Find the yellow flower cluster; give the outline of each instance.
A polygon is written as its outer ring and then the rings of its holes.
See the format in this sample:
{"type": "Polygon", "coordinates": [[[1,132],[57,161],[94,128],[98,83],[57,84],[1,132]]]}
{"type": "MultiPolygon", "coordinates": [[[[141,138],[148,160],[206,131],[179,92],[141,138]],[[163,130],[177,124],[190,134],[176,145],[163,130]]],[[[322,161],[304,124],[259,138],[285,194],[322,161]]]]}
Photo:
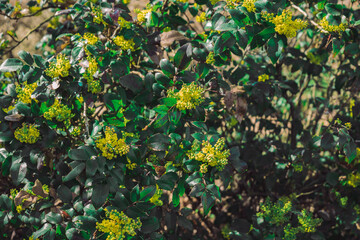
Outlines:
{"type": "Polygon", "coordinates": [[[70,110],[69,107],[61,103],[60,103],[58,99],[56,99],[54,103],[44,114],[45,119],[50,120],[51,120],[54,118],[59,122],[68,120],[74,116],[71,112],[71,108],[70,110]]]}
{"type": "Polygon", "coordinates": [[[128,164],[127,162],[126,167],[130,170],[134,170],[136,168],[137,164],[136,163],[132,163],[130,159],[128,158],[127,159],[128,164]]]}
{"type": "Polygon", "coordinates": [[[159,188],[157,184],[156,186],[156,190],[155,194],[151,197],[149,201],[155,205],[157,206],[161,206],[163,205],[163,201],[158,199],[162,196],[163,192],[162,189],[159,188]]]}
{"type": "Polygon", "coordinates": [[[215,167],[220,171],[224,169],[228,162],[227,158],[231,155],[229,150],[223,150],[223,149],[225,145],[225,139],[220,137],[213,147],[209,141],[203,141],[200,147],[199,141],[195,141],[189,153],[187,154],[190,159],[194,159],[197,161],[203,162],[203,163],[200,168],[201,173],[206,173],[208,168],[208,166],[215,167]]]}
{"type": "Polygon", "coordinates": [[[114,130],[115,129],[109,128],[111,127],[106,127],[105,134],[105,138],[102,138],[96,141],[96,147],[100,149],[102,151],[102,155],[108,159],[110,160],[114,158],[118,155],[121,156],[127,154],[131,148],[125,143],[125,139],[123,138],[118,139],[118,137],[114,130]]]}
{"type": "Polygon", "coordinates": [[[269,80],[269,75],[265,74],[261,74],[263,75],[258,76],[258,81],[261,82],[266,82],[264,81],[269,80]]]}
{"type": "Polygon", "coordinates": [[[24,123],[23,122],[22,127],[16,129],[14,133],[15,138],[19,141],[23,143],[27,143],[32,144],[36,143],[40,138],[40,131],[33,125],[35,124],[28,124],[24,123]]]}
{"type": "Polygon", "coordinates": [[[27,84],[25,81],[23,84],[25,86],[21,87],[22,86],[18,85],[16,87],[17,96],[19,100],[20,101],[26,104],[30,104],[31,102],[31,95],[35,90],[37,87],[38,86],[36,82],[31,84],[27,84]]]}
{"type": "Polygon", "coordinates": [[[135,11],[137,14],[137,20],[139,24],[140,22],[140,24],[145,22],[148,16],[150,16],[151,10],[152,9],[139,10],[141,9],[136,9],[135,11]]]}
{"type": "Polygon", "coordinates": [[[210,0],[211,4],[214,5],[221,0],[210,0]]]}
{"type": "Polygon", "coordinates": [[[2,110],[6,113],[7,113],[15,108],[15,106],[13,105],[11,105],[7,108],[2,108],[2,110]]]}
{"type": "Polygon", "coordinates": [[[50,77],[55,78],[60,76],[63,77],[67,77],[69,74],[69,70],[71,67],[71,65],[69,61],[64,54],[58,54],[56,58],[56,64],[55,62],[51,62],[49,68],[45,70],[45,73],[50,77]]]}
{"type": "Polygon", "coordinates": [[[70,133],[72,137],[73,136],[76,137],[80,135],[81,134],[81,130],[80,127],[76,126],[77,127],[74,127],[70,133]]]}
{"type": "Polygon", "coordinates": [[[175,98],[177,99],[177,102],[176,107],[180,110],[192,109],[196,108],[196,106],[200,105],[204,100],[203,93],[203,89],[199,86],[197,86],[195,82],[190,83],[192,84],[186,85],[184,84],[180,90],[180,91],[176,92],[172,89],[168,90],[168,97],[175,98]]]}
{"type": "Polygon", "coordinates": [[[238,6],[241,1],[242,0],[226,0],[227,6],[228,8],[233,9],[238,6]]]}
{"type": "Polygon", "coordinates": [[[200,23],[205,22],[207,18],[206,19],[206,14],[207,13],[203,12],[198,16],[196,16],[196,21],[200,23]]]}
{"type": "Polygon", "coordinates": [[[118,23],[121,28],[127,28],[127,29],[131,28],[131,23],[127,21],[122,17],[120,16],[118,19],[118,23]]]}
{"type": "Polygon", "coordinates": [[[352,126],[351,122],[347,122],[344,124],[347,129],[351,129],[352,127],[352,126]]]}
{"type": "Polygon", "coordinates": [[[96,7],[92,9],[93,17],[93,21],[94,23],[107,25],[108,24],[104,21],[103,16],[103,14],[100,7],[96,7]]]}
{"type": "Polygon", "coordinates": [[[314,232],[316,231],[316,227],[320,225],[322,222],[322,220],[317,218],[313,218],[311,213],[303,209],[300,215],[298,215],[298,220],[301,226],[299,227],[300,231],[304,233],[307,232],[314,232]]]}
{"type": "Polygon", "coordinates": [[[258,0],[244,0],[243,4],[241,5],[246,8],[248,12],[254,12],[256,11],[255,4],[255,2],[258,0]]]}
{"type": "Polygon", "coordinates": [[[340,34],[346,30],[347,26],[347,25],[342,23],[339,25],[338,26],[329,24],[329,23],[326,19],[326,17],[325,17],[320,21],[319,25],[325,30],[329,32],[338,32],[336,33],[340,34]]]}
{"type": "Polygon", "coordinates": [[[132,39],[128,40],[127,40],[122,36],[118,36],[113,39],[114,43],[118,46],[124,51],[129,50],[134,51],[135,49],[135,44],[133,40],[132,39]]]}
{"type": "Polygon", "coordinates": [[[292,12],[288,9],[282,11],[282,14],[275,17],[273,13],[270,14],[265,12],[262,12],[263,17],[268,21],[274,24],[275,24],[275,30],[276,32],[289,38],[294,37],[296,36],[296,32],[299,30],[303,29],[307,26],[307,22],[304,21],[299,19],[293,20],[292,19],[292,12]]]}
{"type": "Polygon", "coordinates": [[[353,108],[355,105],[355,101],[356,100],[352,99],[351,98],[349,107],[350,117],[353,117],[353,108]]]}
{"type": "Polygon", "coordinates": [[[352,174],[348,175],[347,180],[347,184],[355,188],[359,186],[360,184],[360,173],[350,173],[352,174]]]}
{"type": "Polygon", "coordinates": [[[176,1],[184,3],[186,3],[190,0],[176,0],[176,1]]]}
{"type": "Polygon", "coordinates": [[[265,202],[265,203],[260,205],[260,212],[256,213],[257,217],[261,217],[272,224],[274,224],[278,226],[284,224],[284,223],[289,221],[290,217],[288,215],[292,209],[292,205],[291,201],[283,201],[279,200],[278,202],[273,204],[268,197],[265,202]]]}
{"type": "Polygon", "coordinates": [[[83,37],[87,42],[88,44],[92,45],[96,44],[97,40],[98,42],[98,37],[91,33],[87,32],[86,32],[83,37]]]}
{"type": "Polygon", "coordinates": [[[101,90],[101,85],[99,80],[95,79],[94,79],[93,75],[98,71],[98,64],[95,58],[91,57],[88,57],[89,66],[86,70],[83,76],[87,81],[88,85],[88,91],[94,94],[96,94],[100,92],[101,90]]]}
{"type": "Polygon", "coordinates": [[[108,233],[106,240],[121,240],[126,238],[126,239],[130,236],[135,236],[136,234],[136,230],[141,228],[142,223],[138,217],[135,221],[135,219],[129,217],[122,212],[119,213],[117,210],[112,210],[109,212],[106,208],[105,210],[107,219],[105,219],[100,223],[96,223],[96,228],[100,231],[106,233],[108,233]]]}

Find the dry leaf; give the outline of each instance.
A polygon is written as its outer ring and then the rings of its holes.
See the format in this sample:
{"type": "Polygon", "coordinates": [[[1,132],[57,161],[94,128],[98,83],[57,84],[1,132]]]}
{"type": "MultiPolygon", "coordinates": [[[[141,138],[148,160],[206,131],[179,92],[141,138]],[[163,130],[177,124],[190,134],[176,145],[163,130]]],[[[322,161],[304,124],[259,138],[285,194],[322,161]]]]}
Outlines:
{"type": "Polygon", "coordinates": [[[174,42],[174,41],[183,40],[189,40],[179,32],[175,30],[172,30],[168,32],[164,32],[160,34],[161,41],[160,42],[161,46],[163,47],[167,47],[171,46],[174,42]]]}
{"type": "Polygon", "coordinates": [[[14,114],[6,116],[3,118],[8,121],[15,122],[19,121],[25,116],[18,114],[14,114]]]}

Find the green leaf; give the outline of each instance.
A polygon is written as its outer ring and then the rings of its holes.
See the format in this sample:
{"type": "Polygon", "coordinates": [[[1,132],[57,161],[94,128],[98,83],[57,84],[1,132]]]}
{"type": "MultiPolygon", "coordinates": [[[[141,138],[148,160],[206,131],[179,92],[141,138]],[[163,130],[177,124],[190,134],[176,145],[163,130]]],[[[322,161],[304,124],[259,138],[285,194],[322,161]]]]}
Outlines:
{"type": "Polygon", "coordinates": [[[340,16],[342,14],[343,6],[339,4],[338,4],[329,3],[325,5],[325,10],[329,13],[334,16],[340,16]]]}
{"type": "Polygon", "coordinates": [[[34,62],[34,60],[31,55],[27,52],[23,50],[21,50],[18,54],[19,57],[26,63],[31,66],[34,62]]]}
{"type": "Polygon", "coordinates": [[[154,195],[156,191],[156,187],[154,186],[150,186],[148,187],[147,187],[143,190],[140,192],[140,200],[143,201],[147,201],[154,195]]]}
{"type": "Polygon", "coordinates": [[[81,172],[85,169],[85,163],[81,163],[79,164],[75,167],[64,177],[63,178],[63,182],[66,182],[74,179],[78,176],[79,176],[81,172]]]}
{"type": "Polygon", "coordinates": [[[92,195],[92,202],[96,209],[102,206],[105,202],[109,194],[109,190],[110,188],[109,184],[96,184],[94,187],[94,189],[92,195]]]}
{"type": "Polygon", "coordinates": [[[244,13],[237,9],[229,9],[228,11],[230,14],[235,23],[240,27],[244,27],[244,25],[243,20],[248,17],[244,14],[244,13]]]}
{"type": "Polygon", "coordinates": [[[235,38],[231,32],[224,32],[216,41],[214,47],[214,51],[215,55],[217,55],[223,52],[226,48],[230,48],[235,42],[236,39],[235,38]]]}
{"type": "Polygon", "coordinates": [[[157,182],[158,186],[162,189],[168,190],[171,191],[175,186],[175,184],[178,179],[178,175],[176,173],[172,172],[168,172],[160,178],[157,182]]]}
{"type": "Polygon", "coordinates": [[[207,185],[206,188],[208,190],[219,200],[221,200],[221,196],[220,192],[219,187],[214,184],[209,184],[211,185],[207,185]]]}
{"type": "Polygon", "coordinates": [[[137,184],[132,190],[130,193],[130,199],[132,202],[136,202],[138,199],[139,201],[140,195],[139,185],[137,184]]]}
{"type": "Polygon", "coordinates": [[[0,72],[13,72],[19,70],[23,65],[22,61],[18,59],[14,58],[8,58],[10,59],[6,59],[0,66],[0,72]]]}
{"type": "Polygon", "coordinates": [[[202,194],[201,198],[204,211],[204,215],[206,216],[214,205],[215,203],[215,196],[209,192],[207,191],[206,191],[202,194]]]}
{"type": "Polygon", "coordinates": [[[35,62],[37,66],[43,69],[47,68],[45,67],[46,63],[46,60],[43,59],[40,55],[34,54],[33,57],[35,62]]]}
{"type": "Polygon", "coordinates": [[[355,143],[351,141],[351,142],[345,144],[344,147],[344,151],[347,158],[348,159],[346,159],[348,163],[350,163],[356,158],[357,154],[356,148],[357,148],[356,144],[355,143]]]}
{"type": "Polygon", "coordinates": [[[51,224],[47,223],[45,223],[38,231],[34,232],[32,236],[33,236],[34,239],[38,238],[42,236],[48,232],[49,232],[52,227],[51,224]]]}
{"type": "Polygon", "coordinates": [[[175,188],[174,192],[173,190],[172,200],[173,206],[176,207],[179,205],[180,201],[179,192],[179,188],[175,188]]]}
{"type": "Polygon", "coordinates": [[[86,151],[85,149],[71,149],[70,151],[69,149],[68,155],[70,159],[78,161],[81,160],[89,160],[90,158],[90,157],[86,151]]]}
{"type": "Polygon", "coordinates": [[[321,141],[321,147],[325,150],[332,150],[334,147],[336,143],[335,144],[334,138],[332,134],[328,132],[327,132],[322,136],[321,141]]]}
{"type": "Polygon", "coordinates": [[[121,96],[117,95],[113,93],[106,93],[104,96],[104,101],[106,105],[109,109],[111,111],[113,111],[117,112],[120,108],[124,106],[121,96]]]}
{"type": "Polygon", "coordinates": [[[178,49],[174,57],[174,61],[175,65],[178,69],[183,70],[187,68],[191,62],[192,48],[191,44],[190,43],[186,43],[178,49]]]}
{"type": "Polygon", "coordinates": [[[163,134],[157,133],[149,138],[148,143],[150,148],[155,151],[164,151],[168,149],[168,145],[170,145],[170,137],[167,136],[163,134]]]}
{"type": "Polygon", "coordinates": [[[54,224],[58,224],[62,222],[62,216],[58,213],[53,212],[49,212],[49,213],[45,215],[45,220],[50,223],[54,224]]]}
{"type": "Polygon", "coordinates": [[[175,69],[173,65],[170,61],[166,59],[162,59],[160,62],[160,67],[162,70],[162,71],[167,77],[172,78],[175,74],[175,69]]]}
{"type": "Polygon", "coordinates": [[[113,201],[112,202],[113,206],[117,207],[120,211],[122,211],[126,209],[130,204],[129,202],[123,194],[119,192],[117,192],[113,201]]]}
{"type": "Polygon", "coordinates": [[[145,234],[151,233],[159,229],[160,227],[160,225],[158,219],[155,217],[148,217],[150,218],[146,218],[142,219],[142,223],[141,232],[145,234]]]}
{"type": "Polygon", "coordinates": [[[139,75],[131,73],[129,74],[124,76],[119,79],[120,84],[124,87],[130,90],[135,93],[140,93],[143,88],[144,85],[142,79],[139,75]]]}
{"type": "Polygon", "coordinates": [[[64,185],[60,185],[57,190],[57,193],[59,197],[63,202],[68,203],[66,202],[71,202],[72,200],[72,193],[70,189],[66,186],[64,185]]]}
{"type": "Polygon", "coordinates": [[[10,169],[11,178],[15,186],[19,185],[24,179],[26,175],[27,171],[27,165],[25,162],[21,163],[20,161],[15,161],[17,162],[13,163],[10,169]]]}

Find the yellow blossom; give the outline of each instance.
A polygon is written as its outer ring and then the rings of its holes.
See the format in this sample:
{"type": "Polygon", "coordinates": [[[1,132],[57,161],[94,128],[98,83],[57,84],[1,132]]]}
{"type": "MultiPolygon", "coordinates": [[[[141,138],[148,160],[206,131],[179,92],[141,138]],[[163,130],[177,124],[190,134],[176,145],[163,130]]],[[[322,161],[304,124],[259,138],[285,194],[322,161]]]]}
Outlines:
{"type": "Polygon", "coordinates": [[[15,106],[13,105],[11,105],[7,108],[2,108],[2,110],[6,113],[7,113],[15,108],[15,106]]]}
{"type": "Polygon", "coordinates": [[[342,23],[339,25],[338,26],[329,24],[329,23],[326,19],[326,17],[325,17],[320,21],[319,25],[325,30],[329,32],[338,32],[336,33],[340,34],[346,30],[347,26],[347,25],[342,23]]]}
{"type": "Polygon", "coordinates": [[[83,37],[87,42],[88,44],[92,45],[96,44],[97,40],[98,42],[98,37],[91,33],[87,32],[86,32],[83,37]]]}
{"type": "Polygon", "coordinates": [[[36,82],[31,84],[27,84],[25,81],[22,88],[20,85],[17,85],[16,88],[17,96],[19,100],[20,101],[26,104],[30,104],[31,102],[31,95],[37,87],[38,86],[36,82]]]}
{"type": "Polygon", "coordinates": [[[180,91],[176,92],[172,89],[168,90],[168,97],[175,98],[177,99],[177,102],[176,107],[180,110],[192,109],[196,108],[196,106],[200,105],[204,100],[203,93],[203,89],[199,86],[197,86],[195,82],[190,83],[192,84],[186,85],[184,84],[180,90],[180,91]]]}
{"type": "Polygon", "coordinates": [[[134,170],[136,168],[137,164],[136,163],[132,163],[130,159],[128,158],[127,159],[128,164],[127,162],[126,167],[130,170],[134,170]]]}
{"type": "Polygon", "coordinates": [[[22,127],[17,128],[14,133],[15,138],[21,142],[24,143],[34,144],[35,143],[40,139],[40,132],[36,127],[34,124],[28,124],[24,123],[23,122],[22,127]]]}
{"type": "Polygon", "coordinates": [[[263,17],[268,21],[274,24],[275,24],[275,30],[276,32],[289,38],[294,37],[296,36],[296,32],[299,30],[303,29],[307,26],[307,22],[304,21],[299,19],[293,20],[292,19],[292,12],[288,9],[282,11],[282,14],[275,17],[273,13],[271,14],[263,12],[263,17]]]}
{"type": "Polygon", "coordinates": [[[45,119],[50,120],[52,120],[54,117],[58,122],[69,120],[74,116],[71,112],[71,109],[67,106],[61,103],[60,103],[58,99],[56,99],[54,103],[44,114],[45,119]]]}
{"type": "Polygon", "coordinates": [[[353,117],[353,108],[355,105],[355,101],[356,100],[352,99],[351,98],[349,107],[350,117],[353,117]]]}
{"type": "Polygon", "coordinates": [[[244,0],[243,4],[241,5],[246,8],[248,12],[254,12],[256,11],[255,4],[255,2],[258,0],[244,0]]]}
{"type": "Polygon", "coordinates": [[[136,230],[141,228],[141,222],[139,218],[135,219],[129,217],[122,212],[119,213],[117,210],[112,210],[109,212],[106,208],[105,210],[107,219],[103,219],[101,223],[96,223],[96,228],[100,231],[108,234],[106,240],[121,240],[129,238],[131,236],[135,236],[136,234],[136,230]]]}
{"type": "Polygon", "coordinates": [[[224,168],[228,163],[228,159],[227,159],[230,155],[230,151],[228,150],[223,150],[224,146],[225,146],[225,142],[224,138],[220,138],[215,144],[214,146],[211,145],[209,141],[203,141],[200,147],[199,141],[195,141],[189,153],[187,154],[190,159],[193,159],[197,161],[204,162],[200,168],[200,171],[204,173],[207,172],[207,166],[215,167],[219,170],[222,171],[224,168]],[[205,164],[206,164],[206,166],[202,166],[205,164]]]}
{"type": "Polygon", "coordinates": [[[122,17],[120,16],[118,19],[118,23],[121,28],[125,28],[130,29],[131,27],[131,23],[127,21],[122,17]]]}
{"type": "Polygon", "coordinates": [[[107,25],[107,23],[103,20],[103,16],[104,17],[100,7],[96,7],[92,9],[93,17],[93,21],[94,23],[107,25]]]}
{"type": "Polygon", "coordinates": [[[347,184],[355,188],[359,186],[360,184],[360,174],[358,173],[350,173],[352,174],[348,175],[347,180],[347,184]]]}
{"type": "Polygon", "coordinates": [[[213,64],[215,61],[214,56],[214,52],[210,52],[207,57],[206,59],[206,63],[209,64],[213,64]]]}
{"type": "Polygon", "coordinates": [[[49,68],[46,69],[45,72],[49,77],[55,78],[60,76],[63,77],[67,77],[69,74],[69,70],[71,67],[71,65],[69,61],[64,54],[58,54],[56,58],[56,62],[51,62],[49,68]]]}
{"type": "Polygon", "coordinates": [[[25,209],[21,206],[23,205],[19,205],[16,207],[16,211],[19,213],[20,213],[25,209]]]}
{"type": "Polygon", "coordinates": [[[136,9],[135,11],[137,14],[137,20],[139,24],[140,22],[140,24],[145,22],[147,18],[148,17],[149,17],[151,13],[151,9],[139,10],[141,9],[136,9]]]}
{"type": "Polygon", "coordinates": [[[344,124],[347,129],[351,129],[352,125],[350,122],[348,122],[344,124]]]}
{"type": "Polygon", "coordinates": [[[128,40],[125,39],[124,36],[118,36],[113,39],[114,43],[118,46],[124,51],[129,50],[134,51],[135,49],[135,44],[133,40],[132,39],[128,40]]]}
{"type": "Polygon", "coordinates": [[[207,13],[203,12],[199,15],[201,16],[196,16],[196,21],[200,23],[205,22],[207,18],[206,19],[206,14],[207,13]]]}
{"type": "Polygon", "coordinates": [[[163,205],[163,201],[159,199],[162,195],[163,193],[162,189],[159,188],[157,184],[156,186],[156,190],[155,194],[151,197],[149,201],[152,203],[157,206],[161,206],[163,205]]]}
{"type": "Polygon", "coordinates": [[[102,151],[102,155],[105,157],[110,160],[116,157],[117,156],[121,156],[127,154],[131,148],[125,143],[125,139],[123,138],[118,139],[118,137],[114,130],[115,129],[109,128],[111,127],[106,127],[105,133],[105,137],[100,139],[96,141],[96,147],[100,149],[102,151]]]}
{"type": "Polygon", "coordinates": [[[261,82],[266,82],[264,81],[269,80],[269,75],[265,74],[261,74],[263,75],[258,76],[258,81],[261,82]]]}
{"type": "Polygon", "coordinates": [[[96,79],[95,80],[93,75],[98,71],[98,64],[95,58],[91,57],[88,57],[89,67],[88,67],[83,75],[83,77],[87,80],[88,86],[88,91],[94,94],[96,94],[100,92],[101,91],[101,87],[100,80],[96,79]]]}

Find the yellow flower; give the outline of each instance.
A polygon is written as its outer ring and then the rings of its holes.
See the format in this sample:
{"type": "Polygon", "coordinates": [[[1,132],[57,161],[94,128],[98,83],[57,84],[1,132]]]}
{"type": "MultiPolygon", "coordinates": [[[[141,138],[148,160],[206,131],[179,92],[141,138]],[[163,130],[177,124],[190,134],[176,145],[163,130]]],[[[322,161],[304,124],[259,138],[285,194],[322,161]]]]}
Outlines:
{"type": "Polygon", "coordinates": [[[7,108],[2,108],[2,110],[6,113],[7,113],[15,108],[15,106],[13,105],[11,105],[7,108]]]}
{"type": "Polygon", "coordinates": [[[355,188],[359,186],[360,184],[360,174],[358,173],[350,173],[352,174],[348,175],[347,180],[347,184],[355,188]]]}
{"type": "Polygon", "coordinates": [[[23,205],[19,205],[16,207],[16,211],[19,213],[20,213],[25,209],[21,206],[23,205]]]}
{"type": "Polygon", "coordinates": [[[101,223],[96,223],[96,228],[100,231],[106,233],[108,233],[106,240],[122,240],[126,238],[126,239],[130,236],[135,236],[136,234],[136,230],[141,228],[141,223],[140,218],[134,219],[129,217],[122,212],[119,213],[117,210],[112,210],[109,212],[106,208],[105,210],[107,219],[103,219],[101,223]]]}
{"type": "Polygon", "coordinates": [[[266,82],[264,81],[269,80],[269,75],[265,74],[261,74],[263,75],[258,76],[258,81],[261,82],[266,82]]]}
{"type": "MultiPolygon", "coordinates": [[[[242,1],[240,0],[226,0],[227,6],[228,7],[232,9],[233,9],[238,6],[238,4],[242,1]]],[[[219,1],[214,0],[215,3],[215,1],[217,2],[219,1]]],[[[212,4],[214,5],[213,2],[212,4]]]]}
{"type": "Polygon", "coordinates": [[[87,32],[86,32],[83,37],[87,42],[88,44],[92,45],[96,44],[97,40],[98,42],[98,37],[91,33],[87,32]]]}
{"type": "Polygon", "coordinates": [[[155,193],[149,201],[155,205],[157,206],[161,206],[163,205],[163,201],[159,199],[162,196],[163,192],[158,186],[157,184],[156,186],[156,191],[155,193]]]}
{"type": "Polygon", "coordinates": [[[134,170],[136,168],[137,164],[136,163],[132,163],[129,158],[127,158],[127,162],[128,162],[126,165],[126,167],[130,170],[134,170]]]}
{"type": "Polygon", "coordinates": [[[118,23],[121,28],[125,28],[130,29],[131,27],[131,23],[127,21],[122,17],[120,16],[118,19],[118,23]]]}
{"type": "Polygon", "coordinates": [[[21,87],[20,85],[16,85],[16,89],[18,100],[26,104],[30,104],[31,102],[31,95],[37,87],[38,86],[36,82],[31,84],[27,84],[25,81],[23,84],[25,86],[21,87]]]}
{"type": "Polygon", "coordinates": [[[99,80],[96,79],[95,80],[93,75],[98,71],[98,64],[95,58],[89,56],[88,59],[87,57],[89,63],[89,67],[88,67],[83,75],[83,77],[87,80],[88,86],[88,92],[95,94],[99,93],[101,90],[101,85],[99,80]]]}
{"type": "Polygon", "coordinates": [[[195,82],[190,83],[192,84],[187,85],[183,85],[180,91],[176,92],[175,93],[173,89],[168,90],[168,97],[175,98],[177,99],[177,102],[176,107],[180,110],[192,109],[196,108],[196,106],[200,105],[204,100],[203,93],[203,89],[199,86],[197,86],[195,82]]]}
{"type": "Polygon", "coordinates": [[[225,139],[220,137],[213,147],[209,141],[203,141],[201,145],[201,147],[198,141],[194,141],[192,148],[188,154],[186,155],[191,159],[193,159],[197,161],[203,162],[203,163],[200,168],[200,170],[203,174],[207,172],[207,168],[208,166],[215,167],[219,170],[222,171],[224,168],[228,163],[228,159],[227,159],[230,155],[230,151],[228,150],[223,150],[223,149],[225,145],[225,139]]]}
{"type": "Polygon", "coordinates": [[[210,0],[211,4],[214,5],[221,0],[210,0]]]}
{"type": "Polygon", "coordinates": [[[135,11],[137,14],[137,20],[140,24],[145,22],[148,17],[150,17],[151,11],[151,9],[146,9],[141,11],[140,9],[136,9],[135,11]]]}
{"type": "Polygon", "coordinates": [[[100,7],[96,7],[92,9],[93,17],[93,21],[94,23],[107,25],[107,24],[103,19],[103,14],[100,7]]]}
{"type": "Polygon", "coordinates": [[[351,129],[352,125],[350,122],[348,122],[344,124],[347,129],[351,129]]]}
{"type": "Polygon", "coordinates": [[[54,103],[44,114],[45,119],[50,120],[52,120],[54,117],[58,122],[69,120],[74,116],[71,112],[71,108],[70,110],[69,107],[61,103],[60,103],[58,99],[56,99],[54,103]]]}
{"type": "Polygon", "coordinates": [[[17,128],[14,133],[15,138],[21,142],[24,143],[34,144],[35,143],[40,139],[40,131],[36,128],[34,124],[30,125],[30,124],[23,123],[21,128],[17,128]]]}
{"type": "Polygon", "coordinates": [[[327,22],[326,17],[325,17],[320,21],[319,25],[325,30],[329,32],[338,32],[336,33],[340,34],[346,30],[347,26],[347,25],[342,23],[339,25],[338,26],[334,25],[330,25],[328,21],[327,22]]]}
{"type": "Polygon", "coordinates": [[[179,2],[186,3],[190,0],[177,0],[179,2]]]}
{"type": "Polygon", "coordinates": [[[244,0],[243,4],[241,5],[246,8],[248,12],[254,12],[256,11],[255,4],[255,2],[258,0],[244,0]]]}
{"type": "Polygon", "coordinates": [[[133,51],[135,50],[135,44],[133,40],[132,39],[128,40],[127,40],[122,36],[118,36],[113,39],[114,43],[118,46],[124,51],[128,50],[133,51]]]}
{"type": "Polygon", "coordinates": [[[69,61],[64,54],[58,54],[56,58],[56,62],[51,62],[49,68],[46,69],[45,72],[49,77],[55,78],[60,76],[63,77],[67,77],[69,74],[69,70],[71,67],[71,65],[69,61]]]}
{"type": "Polygon", "coordinates": [[[196,21],[200,23],[205,22],[207,18],[206,19],[206,14],[207,13],[203,12],[199,15],[201,16],[196,16],[196,21]]]}
{"type": "Polygon", "coordinates": [[[352,99],[351,98],[349,107],[350,117],[353,117],[353,108],[355,105],[355,101],[356,100],[352,99]]]}
{"type": "Polygon", "coordinates": [[[102,151],[102,155],[108,159],[110,160],[116,157],[116,156],[120,156],[124,155],[128,153],[130,148],[125,142],[125,139],[123,138],[118,139],[118,137],[114,130],[115,129],[109,128],[111,127],[106,127],[105,133],[105,137],[100,139],[96,141],[96,147],[100,149],[102,151]]]}
{"type": "Polygon", "coordinates": [[[300,19],[292,20],[292,13],[288,8],[287,10],[283,10],[281,15],[274,17],[274,14],[270,14],[265,12],[262,13],[263,17],[268,21],[274,24],[275,24],[275,30],[276,32],[289,38],[294,37],[296,36],[296,32],[306,27],[308,23],[300,19]]]}

